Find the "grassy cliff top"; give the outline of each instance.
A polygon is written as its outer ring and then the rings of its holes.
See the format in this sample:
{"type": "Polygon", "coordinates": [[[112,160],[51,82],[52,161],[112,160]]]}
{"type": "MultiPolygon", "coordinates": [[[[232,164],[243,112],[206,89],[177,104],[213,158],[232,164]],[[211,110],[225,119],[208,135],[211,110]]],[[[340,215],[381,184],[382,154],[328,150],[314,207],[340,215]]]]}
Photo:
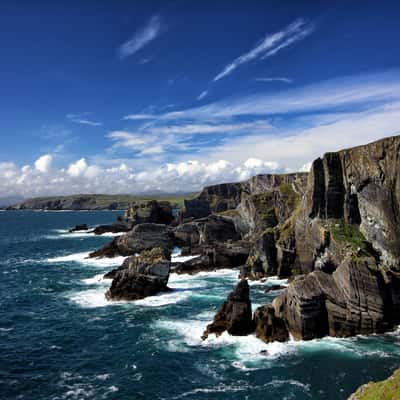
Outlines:
{"type": "Polygon", "coordinates": [[[360,387],[348,400],[400,400],[400,369],[398,369],[387,379],[383,381],[377,382],[371,382],[367,384],[360,387]]]}

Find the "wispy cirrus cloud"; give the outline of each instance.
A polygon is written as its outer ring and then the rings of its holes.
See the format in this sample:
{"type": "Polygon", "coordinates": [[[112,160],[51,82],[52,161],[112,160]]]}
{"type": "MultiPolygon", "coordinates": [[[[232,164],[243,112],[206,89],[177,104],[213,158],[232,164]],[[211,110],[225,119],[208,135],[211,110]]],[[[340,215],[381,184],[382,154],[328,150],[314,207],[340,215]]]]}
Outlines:
{"type": "Polygon", "coordinates": [[[158,117],[152,114],[138,113],[140,114],[131,114],[127,115],[122,118],[124,120],[148,120],[153,119],[158,117]]]}
{"type": "Polygon", "coordinates": [[[129,40],[122,44],[119,48],[119,54],[122,59],[131,56],[140,50],[144,47],[149,43],[158,37],[162,30],[162,26],[161,19],[159,15],[153,15],[144,27],[136,31],[134,35],[129,40]]]}
{"type": "Polygon", "coordinates": [[[259,120],[248,122],[227,124],[225,123],[204,124],[206,123],[199,124],[195,123],[178,125],[172,125],[151,127],[147,127],[146,130],[152,133],[163,135],[166,134],[189,135],[206,134],[227,134],[245,132],[256,132],[265,131],[271,127],[268,121],[259,120]]]}
{"type": "Polygon", "coordinates": [[[281,82],[290,84],[294,81],[290,78],[284,77],[261,77],[259,78],[255,78],[255,81],[262,82],[281,82]]]}
{"type": "Polygon", "coordinates": [[[200,93],[200,94],[197,98],[197,100],[201,100],[207,96],[209,92],[208,90],[204,90],[204,91],[200,93]]]}
{"type": "Polygon", "coordinates": [[[243,54],[227,65],[225,67],[221,72],[214,77],[213,82],[217,81],[229,75],[239,67],[244,64],[257,59],[264,59],[272,56],[276,54],[281,50],[303,39],[312,33],[314,29],[314,25],[302,19],[298,19],[282,30],[271,34],[267,34],[259,44],[246,53],[243,54]]]}
{"type": "Polygon", "coordinates": [[[67,113],[66,118],[72,122],[85,125],[96,127],[96,126],[100,126],[103,124],[100,122],[91,120],[87,118],[87,115],[90,115],[90,113],[86,113],[82,114],[68,114],[67,113]]]}
{"type": "Polygon", "coordinates": [[[211,115],[215,119],[249,116],[265,116],[277,114],[313,112],[338,108],[355,107],[367,107],[373,103],[388,103],[395,100],[400,100],[400,69],[395,69],[379,73],[345,77],[328,80],[317,83],[280,91],[273,94],[267,93],[258,93],[253,95],[231,98],[207,104],[203,106],[171,112],[159,116],[160,119],[169,119],[173,120],[184,119],[209,119],[211,115]]]}

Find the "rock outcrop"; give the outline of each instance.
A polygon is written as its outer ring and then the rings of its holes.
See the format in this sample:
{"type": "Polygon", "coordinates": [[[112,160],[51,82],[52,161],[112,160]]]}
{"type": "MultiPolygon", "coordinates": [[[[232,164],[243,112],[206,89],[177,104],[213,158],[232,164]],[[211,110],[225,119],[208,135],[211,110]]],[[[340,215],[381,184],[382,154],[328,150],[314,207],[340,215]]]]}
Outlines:
{"type": "Polygon", "coordinates": [[[250,243],[246,241],[241,241],[231,242],[227,242],[215,243],[215,244],[203,246],[197,249],[199,253],[197,257],[193,259],[184,262],[173,264],[173,272],[180,274],[184,273],[191,274],[195,274],[202,271],[212,271],[225,268],[226,269],[232,269],[237,268],[243,265],[248,257],[250,249],[250,243]]]}
{"type": "Polygon", "coordinates": [[[130,231],[122,235],[117,237],[111,242],[107,244],[100,249],[89,254],[89,257],[114,257],[119,255],[126,256],[137,254],[144,250],[148,250],[156,247],[160,247],[171,250],[174,245],[174,238],[171,228],[165,225],[149,223],[146,223],[137,225],[130,231]]]}
{"type": "Polygon", "coordinates": [[[211,334],[220,335],[226,331],[230,334],[236,336],[245,336],[254,331],[254,327],[252,317],[251,304],[249,294],[249,286],[247,280],[241,280],[229,295],[227,300],[225,301],[216,314],[212,323],[208,325],[202,336],[203,341],[211,334]]]}
{"type": "Polygon", "coordinates": [[[106,233],[112,233],[129,232],[135,225],[146,223],[152,223],[170,225],[174,218],[171,204],[167,201],[147,200],[149,201],[136,201],[130,204],[124,215],[125,216],[118,216],[114,223],[106,225],[98,225],[93,231],[95,234],[100,235],[106,233]]]}
{"type": "Polygon", "coordinates": [[[267,343],[276,341],[283,342],[287,341],[289,338],[289,332],[283,319],[276,316],[274,307],[270,305],[267,305],[257,308],[254,314],[254,319],[255,333],[258,338],[267,343]]]}
{"type": "Polygon", "coordinates": [[[142,251],[139,256],[132,256],[126,259],[122,267],[115,272],[111,286],[106,295],[106,299],[115,301],[124,300],[135,300],[144,298],[168,290],[167,286],[170,270],[170,253],[162,248],[154,248],[151,250],[142,251]]]}
{"type": "Polygon", "coordinates": [[[82,231],[88,230],[88,228],[87,224],[79,224],[74,227],[70,229],[69,230],[70,233],[82,231]]]}
{"type": "Polygon", "coordinates": [[[241,239],[232,220],[218,215],[209,215],[208,217],[202,218],[186,223],[179,225],[174,229],[174,236],[181,246],[189,247],[194,249],[214,243],[219,243],[238,240],[241,239]]]}

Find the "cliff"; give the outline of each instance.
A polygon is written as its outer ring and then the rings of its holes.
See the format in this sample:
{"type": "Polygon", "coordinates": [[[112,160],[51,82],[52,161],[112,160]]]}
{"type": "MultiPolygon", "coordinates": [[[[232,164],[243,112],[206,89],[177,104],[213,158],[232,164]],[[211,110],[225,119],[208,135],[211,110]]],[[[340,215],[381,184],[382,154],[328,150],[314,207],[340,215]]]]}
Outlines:
{"type": "Polygon", "coordinates": [[[273,303],[276,315],[285,323],[289,332],[297,339],[313,339],[327,335],[343,337],[359,334],[378,333],[393,329],[400,321],[400,249],[399,245],[400,169],[400,136],[388,138],[366,145],[333,153],[328,153],[314,161],[303,198],[298,208],[289,220],[293,232],[293,248],[294,254],[292,272],[297,275],[286,291],[275,299],[273,303]]]}

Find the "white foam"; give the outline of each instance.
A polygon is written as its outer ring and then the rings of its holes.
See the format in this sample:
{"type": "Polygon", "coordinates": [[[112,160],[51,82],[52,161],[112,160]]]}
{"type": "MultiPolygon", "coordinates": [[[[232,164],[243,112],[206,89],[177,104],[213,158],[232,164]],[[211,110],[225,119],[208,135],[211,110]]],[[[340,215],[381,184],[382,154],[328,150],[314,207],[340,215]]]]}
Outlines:
{"type": "Polygon", "coordinates": [[[90,252],[81,252],[79,253],[74,253],[69,255],[56,257],[47,259],[46,262],[51,263],[59,263],[74,262],[87,265],[91,265],[101,267],[108,267],[117,266],[121,266],[126,257],[120,256],[112,258],[88,258],[90,252]]]}
{"type": "Polygon", "coordinates": [[[136,305],[148,307],[159,307],[167,305],[175,304],[182,301],[186,299],[191,295],[190,291],[174,291],[167,293],[162,293],[154,296],[150,296],[143,299],[134,301],[135,306],[136,305]]]}
{"type": "Polygon", "coordinates": [[[111,302],[106,299],[105,295],[105,291],[106,291],[104,287],[100,287],[98,288],[84,291],[76,292],[67,296],[69,299],[71,301],[83,308],[94,308],[103,307],[111,305],[116,305],[124,303],[122,302],[111,302]]]}
{"type": "Polygon", "coordinates": [[[104,279],[104,274],[99,274],[89,278],[80,280],[85,284],[89,285],[100,284],[104,284],[108,285],[110,283],[110,279],[104,279]]]}
{"type": "Polygon", "coordinates": [[[172,263],[173,262],[177,262],[181,263],[194,259],[201,257],[198,255],[189,255],[187,256],[171,256],[172,263]]]}
{"type": "Polygon", "coordinates": [[[171,261],[174,262],[185,262],[199,257],[199,255],[195,255],[181,256],[181,248],[177,247],[176,247],[172,250],[171,257],[171,261]]]}
{"type": "Polygon", "coordinates": [[[275,342],[267,344],[258,339],[254,335],[242,336],[232,336],[225,332],[217,338],[215,335],[210,335],[204,342],[201,337],[206,327],[211,321],[214,311],[207,314],[203,313],[199,319],[182,321],[176,320],[162,321],[156,322],[157,328],[162,328],[177,333],[181,338],[184,344],[188,346],[197,346],[215,348],[230,346],[234,348],[234,352],[237,358],[248,361],[251,360],[270,359],[275,358],[292,350],[290,343],[285,343],[275,342]]]}
{"type": "Polygon", "coordinates": [[[93,229],[88,230],[84,230],[72,232],[68,232],[70,231],[66,229],[56,229],[55,232],[57,232],[57,235],[46,235],[45,238],[48,239],[69,239],[82,238],[105,237],[115,237],[120,236],[124,233],[118,232],[119,233],[108,232],[98,235],[94,234],[92,230],[93,229]]]}
{"type": "Polygon", "coordinates": [[[266,286],[279,285],[287,287],[288,285],[288,279],[281,279],[277,276],[272,276],[262,280],[248,280],[249,286],[266,286]]]}

